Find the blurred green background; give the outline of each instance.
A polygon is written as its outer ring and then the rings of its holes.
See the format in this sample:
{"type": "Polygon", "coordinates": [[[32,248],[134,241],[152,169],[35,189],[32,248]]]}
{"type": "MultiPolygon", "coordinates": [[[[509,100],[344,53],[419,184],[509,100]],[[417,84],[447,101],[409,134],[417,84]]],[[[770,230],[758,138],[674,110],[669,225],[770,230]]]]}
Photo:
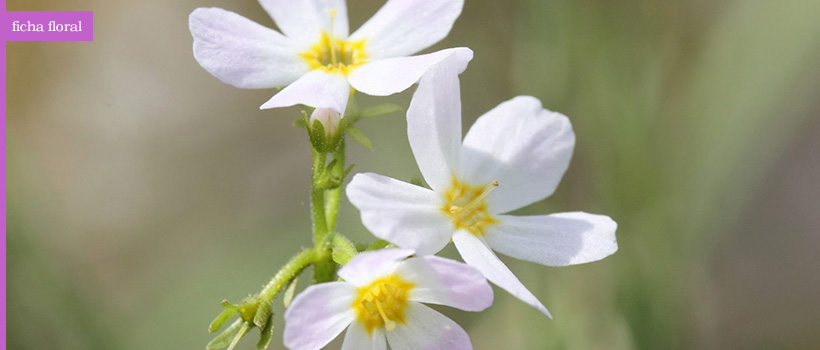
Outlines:
{"type": "MultiPolygon", "coordinates": [[[[555,196],[519,211],[522,215],[579,210],[610,215],[618,222],[619,253],[600,262],[565,268],[550,268],[507,259],[509,265],[555,315],[551,321],[497,288],[495,305],[480,315],[444,309],[469,331],[476,349],[820,349],[820,36],[820,0],[661,1],[647,0],[468,1],[449,38],[429,50],[467,45],[476,55],[461,80],[465,130],[481,113],[518,94],[529,94],[570,117],[578,137],[574,158],[555,196]]],[[[174,1],[8,0],[8,10],[94,10],[95,42],[8,42],[7,198],[8,208],[8,345],[10,349],[203,349],[211,336],[205,331],[224,297],[234,302],[258,290],[299,247],[310,244],[308,200],[310,156],[303,130],[290,126],[300,109],[257,110],[275,90],[240,90],[219,82],[198,66],[192,55],[187,16],[195,7],[220,6],[269,26],[274,24],[255,1],[178,0],[174,1]]],[[[359,172],[372,171],[407,180],[418,172],[406,140],[404,116],[398,114],[361,123],[360,128],[374,141],[374,153],[351,143],[348,158],[359,172]]],[[[340,230],[359,240],[370,240],[351,204],[343,202],[340,230]]],[[[371,16],[383,1],[362,0],[349,3],[353,30],[371,16]]],[[[383,100],[357,95],[362,107],[388,101],[407,107],[413,90],[383,100]]],[[[281,315],[272,348],[281,348],[281,315]]],[[[240,349],[254,349],[254,338],[242,340],[240,349]]]]}

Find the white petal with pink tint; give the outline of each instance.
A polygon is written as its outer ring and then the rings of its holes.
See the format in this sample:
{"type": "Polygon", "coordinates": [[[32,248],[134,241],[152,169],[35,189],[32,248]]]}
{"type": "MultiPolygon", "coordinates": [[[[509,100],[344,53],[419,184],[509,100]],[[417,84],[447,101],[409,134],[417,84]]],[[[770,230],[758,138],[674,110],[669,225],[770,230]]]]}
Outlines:
{"type": "Polygon", "coordinates": [[[312,70],[293,83],[289,85],[261,106],[260,109],[264,109],[293,106],[298,104],[302,104],[316,108],[326,108],[333,109],[343,116],[351,90],[346,78],[341,74],[329,73],[319,70],[312,70]]]}
{"type": "Polygon", "coordinates": [[[331,32],[330,24],[331,20],[331,10],[336,11],[333,20],[333,35],[342,38],[348,38],[348,18],[345,0],[260,0],[260,4],[266,10],[283,33],[289,37],[305,42],[311,42],[317,40],[321,31],[331,32]]]}
{"type": "Polygon", "coordinates": [[[392,350],[467,350],[473,348],[467,333],[456,323],[433,309],[418,303],[411,302],[407,306],[405,313],[406,324],[399,326],[393,330],[385,333],[392,350]]]}
{"type": "Polygon", "coordinates": [[[397,267],[396,272],[404,279],[416,285],[409,300],[420,302],[450,306],[467,311],[482,311],[491,305],[493,301],[493,292],[483,275],[474,267],[448,259],[435,256],[426,256],[408,259],[397,267]]]}
{"type": "Polygon", "coordinates": [[[519,259],[550,266],[563,266],[586,263],[602,259],[616,252],[618,248],[615,236],[617,224],[607,216],[590,214],[581,212],[572,212],[538,216],[498,216],[500,223],[487,228],[486,239],[489,246],[500,253],[519,259]]]}
{"type": "Polygon", "coordinates": [[[407,116],[408,139],[420,170],[426,181],[434,191],[441,193],[447,189],[451,183],[452,177],[460,165],[461,137],[461,115],[460,86],[458,75],[461,65],[457,56],[451,56],[436,65],[422,77],[408,109],[407,116]]]}
{"type": "Polygon", "coordinates": [[[325,346],[346,328],[355,319],[355,314],[351,306],[355,298],[356,288],[349,283],[339,282],[330,282],[312,286],[301,293],[294,299],[285,314],[286,326],[283,334],[285,347],[295,350],[304,350],[319,349],[325,346]]]}
{"type": "Polygon", "coordinates": [[[546,198],[554,192],[569,164],[573,152],[575,137],[568,118],[560,114],[543,109],[539,100],[529,96],[518,96],[497,106],[480,117],[470,129],[464,139],[462,154],[462,175],[465,182],[478,184],[487,183],[497,180],[501,186],[487,197],[490,212],[504,213],[546,198]]]}
{"type": "Polygon", "coordinates": [[[463,72],[473,55],[472,49],[464,48],[447,49],[424,55],[405,57],[401,57],[378,60],[362,65],[351,72],[348,77],[351,86],[355,89],[369,95],[385,96],[397,93],[405,90],[420,79],[423,74],[429,70],[432,66],[454,54],[458,63],[459,72],[463,72]]]}
{"type": "Polygon", "coordinates": [[[486,244],[483,239],[476,237],[470,233],[465,231],[457,231],[453,237],[453,241],[461,256],[467,264],[476,268],[489,280],[522,301],[536,308],[547,316],[551,318],[549,311],[543,305],[517,278],[486,244]]]}
{"type": "Polygon", "coordinates": [[[339,270],[337,274],[348,282],[358,287],[365,286],[377,278],[386,275],[391,274],[399,263],[401,261],[415,252],[410,249],[394,249],[396,248],[367,252],[363,252],[357,255],[339,270]]]}
{"type": "Polygon", "coordinates": [[[374,235],[403,247],[415,250],[420,255],[434,254],[440,250],[449,242],[452,230],[452,222],[441,213],[442,202],[436,193],[431,190],[372,173],[356,174],[347,187],[346,193],[351,203],[360,210],[362,222],[374,235]]]}
{"type": "Polygon", "coordinates": [[[308,65],[297,56],[298,44],[275,31],[260,25],[235,13],[218,8],[198,8],[192,12],[189,18],[189,25],[194,41],[193,46],[194,56],[199,64],[207,71],[225,83],[242,88],[270,88],[290,84],[308,71],[308,65]]]}
{"type": "Polygon", "coordinates": [[[386,4],[369,20],[351,35],[351,41],[367,40],[367,48],[373,58],[386,58],[410,55],[429,47],[444,38],[449,32],[462,9],[464,0],[388,0],[386,4]]]}
{"type": "Polygon", "coordinates": [[[354,320],[349,327],[346,333],[342,347],[342,350],[386,350],[387,348],[385,335],[383,329],[379,328],[373,330],[372,334],[369,334],[365,328],[358,322],[354,320]]]}

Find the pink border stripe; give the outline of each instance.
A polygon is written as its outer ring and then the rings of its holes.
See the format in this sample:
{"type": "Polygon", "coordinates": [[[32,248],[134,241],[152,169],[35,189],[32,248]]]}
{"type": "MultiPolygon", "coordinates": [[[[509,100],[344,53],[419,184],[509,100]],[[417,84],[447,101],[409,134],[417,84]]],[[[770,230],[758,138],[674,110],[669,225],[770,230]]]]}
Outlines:
{"type": "MultiPolygon", "coordinates": [[[[2,222],[2,240],[0,240],[0,246],[2,246],[2,259],[0,259],[2,266],[2,306],[0,321],[0,343],[4,349],[7,347],[7,298],[7,246],[6,242],[7,238],[7,225],[6,170],[6,66],[6,32],[0,29],[0,71],[0,80],[2,80],[2,97],[0,97],[0,110],[2,110],[2,127],[0,147],[2,150],[2,185],[0,185],[0,191],[3,197],[2,206],[2,215],[0,219],[2,222]]],[[[4,11],[3,16],[5,19],[6,0],[0,0],[0,8],[4,11]]]]}

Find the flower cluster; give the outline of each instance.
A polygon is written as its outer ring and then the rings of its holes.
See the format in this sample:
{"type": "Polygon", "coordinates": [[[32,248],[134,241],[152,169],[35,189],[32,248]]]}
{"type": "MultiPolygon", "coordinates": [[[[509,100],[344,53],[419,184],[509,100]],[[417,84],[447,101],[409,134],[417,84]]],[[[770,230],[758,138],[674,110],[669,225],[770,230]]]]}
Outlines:
{"type": "Polygon", "coordinates": [[[358,30],[349,35],[345,0],[259,0],[281,30],[281,34],[220,8],[200,8],[190,15],[190,28],[194,38],[194,56],[203,68],[222,81],[241,88],[286,87],[261,106],[267,108],[303,105],[314,108],[310,118],[304,117],[301,123],[309,132],[315,162],[311,195],[315,246],[294,257],[259,294],[227,308],[210,327],[214,332],[229,318],[239,314],[240,318],[209,345],[209,349],[231,347],[254,325],[263,331],[260,350],[270,341],[271,299],[287,285],[284,342],[289,349],[321,349],[346,329],[342,349],[411,349],[472,349],[472,345],[464,329],[422,303],[445,305],[468,311],[480,311],[490,306],[494,297],[488,280],[551,318],[546,308],[518,279],[494,252],[546,266],[563,266],[597,261],[616,252],[616,223],[607,216],[576,212],[529,216],[505,214],[551,196],[569,165],[576,139],[567,116],[544,109],[536,97],[518,96],[481,115],[462,140],[459,76],[473,57],[469,48],[447,49],[425,55],[409,56],[445,38],[461,11],[464,0],[390,0],[358,30]],[[344,169],[344,134],[362,142],[362,133],[352,125],[363,116],[345,114],[353,90],[372,95],[388,95],[402,91],[419,83],[406,114],[408,139],[427,188],[372,173],[355,174],[344,192],[359,212],[364,226],[380,240],[370,245],[355,245],[335,229],[335,221],[344,179],[351,169],[344,169]],[[314,266],[313,284],[294,297],[297,276],[308,266],[314,266]],[[466,264],[434,256],[451,241],[466,264]]]}

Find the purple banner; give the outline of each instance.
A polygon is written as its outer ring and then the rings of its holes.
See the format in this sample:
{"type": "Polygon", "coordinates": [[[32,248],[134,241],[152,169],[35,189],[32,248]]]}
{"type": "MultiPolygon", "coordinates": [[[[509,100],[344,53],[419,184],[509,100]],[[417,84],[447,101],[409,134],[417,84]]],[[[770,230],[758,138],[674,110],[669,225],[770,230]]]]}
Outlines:
{"type": "Polygon", "coordinates": [[[3,22],[1,31],[6,41],[93,41],[93,11],[7,11],[3,17],[3,22]]]}

